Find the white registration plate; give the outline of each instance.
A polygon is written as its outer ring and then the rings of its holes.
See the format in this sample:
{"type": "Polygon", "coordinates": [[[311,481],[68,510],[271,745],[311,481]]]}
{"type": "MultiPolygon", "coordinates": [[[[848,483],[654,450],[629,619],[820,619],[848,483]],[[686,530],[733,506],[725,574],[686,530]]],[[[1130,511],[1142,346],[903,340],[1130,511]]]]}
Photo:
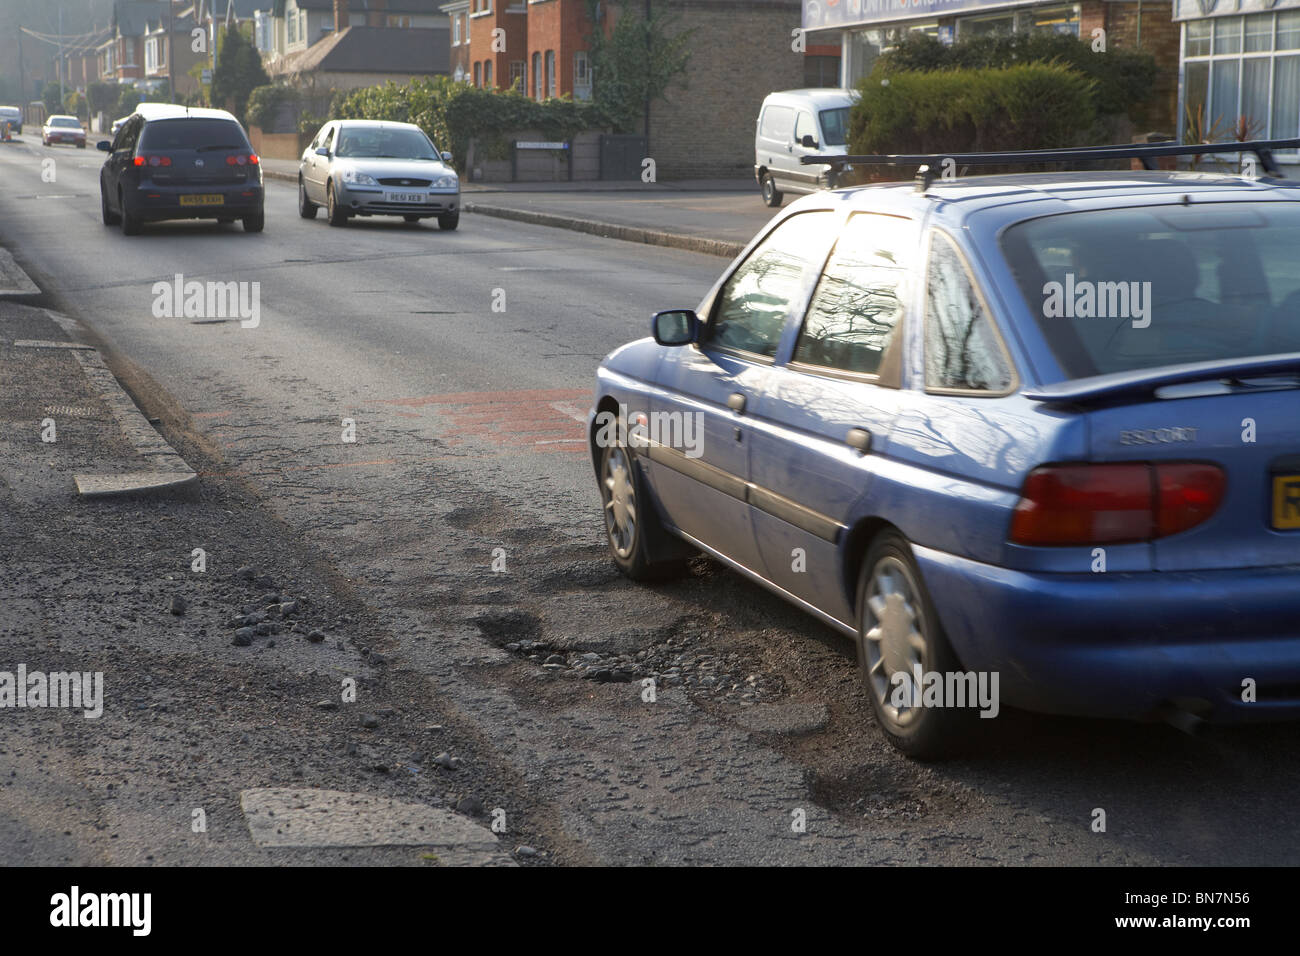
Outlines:
{"type": "Polygon", "coordinates": [[[419,203],[425,200],[425,195],[421,193],[407,192],[385,192],[385,201],[392,203],[419,203]]]}

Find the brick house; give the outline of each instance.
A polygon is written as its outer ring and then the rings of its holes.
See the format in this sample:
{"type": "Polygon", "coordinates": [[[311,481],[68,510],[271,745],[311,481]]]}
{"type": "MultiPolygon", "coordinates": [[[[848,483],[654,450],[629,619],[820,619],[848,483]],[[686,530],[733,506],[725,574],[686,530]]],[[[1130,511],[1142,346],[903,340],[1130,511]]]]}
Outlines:
{"type": "Polygon", "coordinates": [[[416,76],[449,75],[448,25],[436,9],[435,0],[330,0],[328,29],[316,37],[310,28],[317,22],[309,16],[318,0],[280,0],[272,11],[273,21],[284,23],[274,29],[280,37],[297,39],[282,48],[290,51],[267,58],[267,75],[304,90],[345,90],[381,84],[389,80],[404,82],[416,76]],[[291,26],[296,17],[307,31],[291,26]]]}
{"type": "Polygon", "coordinates": [[[321,40],[350,26],[382,28],[442,28],[443,20],[437,9],[436,0],[265,0],[271,7],[268,61],[274,62],[278,58],[304,51],[321,40]]]}
{"type": "Polygon", "coordinates": [[[449,23],[450,51],[449,67],[452,78],[459,82],[468,82],[472,76],[472,63],[469,26],[470,0],[455,0],[440,6],[439,10],[447,15],[449,23]]]}

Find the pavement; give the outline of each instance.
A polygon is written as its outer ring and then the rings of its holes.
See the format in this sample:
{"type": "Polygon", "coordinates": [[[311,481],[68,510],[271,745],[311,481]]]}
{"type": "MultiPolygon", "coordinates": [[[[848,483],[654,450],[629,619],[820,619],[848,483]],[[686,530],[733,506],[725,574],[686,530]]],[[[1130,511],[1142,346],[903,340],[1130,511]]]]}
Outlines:
{"type": "MultiPolygon", "coordinates": [[[[752,177],[739,179],[702,179],[649,183],[636,182],[463,183],[462,194],[465,212],[581,232],[603,237],[661,246],[733,259],[777,211],[764,206],[752,177]]],[[[297,183],[297,161],[265,159],[262,167],[267,178],[297,183]]]]}

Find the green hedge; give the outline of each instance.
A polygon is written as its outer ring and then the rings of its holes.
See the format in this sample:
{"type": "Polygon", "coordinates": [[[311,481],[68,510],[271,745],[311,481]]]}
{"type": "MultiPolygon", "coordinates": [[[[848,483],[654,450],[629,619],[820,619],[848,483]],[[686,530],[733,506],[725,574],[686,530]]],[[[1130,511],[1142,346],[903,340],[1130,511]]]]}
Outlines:
{"type": "Polygon", "coordinates": [[[862,154],[897,153],[950,153],[995,150],[1055,148],[1083,143],[1096,118],[1092,80],[1061,65],[1036,63],[996,69],[951,69],[932,72],[875,70],[859,87],[861,98],[851,113],[850,152],[862,154]]]}
{"type": "Polygon", "coordinates": [[[452,151],[456,167],[464,171],[469,140],[476,137],[483,154],[490,158],[502,155],[506,147],[504,135],[515,130],[536,129],[549,139],[567,139],[581,131],[610,125],[597,106],[565,99],[550,99],[539,102],[512,90],[501,91],[481,89],[443,77],[417,78],[405,85],[393,83],[339,93],[330,112],[335,118],[388,120],[415,123],[425,130],[439,148],[452,151]]]}
{"type": "Polygon", "coordinates": [[[1098,115],[1129,113],[1135,121],[1140,119],[1150,100],[1158,70],[1154,57],[1146,52],[1110,48],[1094,52],[1093,41],[1063,34],[1027,33],[973,37],[948,45],[931,36],[914,31],[908,34],[876,63],[876,69],[885,75],[895,72],[1001,68],[1029,63],[1056,63],[1070,68],[1094,81],[1093,103],[1098,115]]]}

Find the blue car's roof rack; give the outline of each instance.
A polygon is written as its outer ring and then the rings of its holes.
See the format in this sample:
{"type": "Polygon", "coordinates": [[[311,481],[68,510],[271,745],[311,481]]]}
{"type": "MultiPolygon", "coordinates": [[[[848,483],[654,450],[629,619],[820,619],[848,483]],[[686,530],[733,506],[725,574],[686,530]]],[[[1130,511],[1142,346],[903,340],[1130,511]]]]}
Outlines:
{"type": "Polygon", "coordinates": [[[1300,138],[1287,139],[1218,143],[1180,144],[1173,141],[1151,144],[1125,144],[1040,150],[940,154],[806,155],[800,161],[806,165],[830,165],[837,171],[846,165],[920,166],[916,179],[919,190],[925,191],[936,177],[934,166],[947,160],[959,165],[1011,165],[1041,163],[1064,163],[1129,158],[1140,158],[1145,169],[1156,169],[1154,161],[1162,157],[1227,153],[1254,153],[1265,173],[1272,177],[1285,178],[1273,155],[1274,151],[1300,149],[1300,138]]]}

